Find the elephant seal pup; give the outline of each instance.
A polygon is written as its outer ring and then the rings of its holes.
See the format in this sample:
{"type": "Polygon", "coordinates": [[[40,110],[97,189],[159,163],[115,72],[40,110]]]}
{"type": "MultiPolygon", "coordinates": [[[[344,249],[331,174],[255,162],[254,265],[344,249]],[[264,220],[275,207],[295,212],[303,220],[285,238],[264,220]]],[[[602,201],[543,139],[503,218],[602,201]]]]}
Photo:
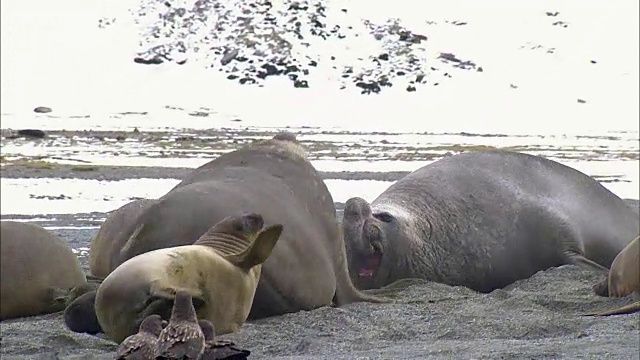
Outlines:
{"type": "Polygon", "coordinates": [[[122,249],[122,259],[127,259],[153,249],[191,244],[219,220],[251,211],[262,214],[267,224],[284,224],[284,230],[271,255],[264,264],[249,319],[256,319],[331,305],[339,306],[358,301],[378,302],[383,300],[358,291],[349,279],[344,243],[336,218],[336,212],[332,197],[318,173],[306,157],[305,150],[290,133],[279,133],[272,139],[260,140],[232,152],[226,153],[196,169],[140,216],[135,227],[125,232],[132,234],[122,249]]]}
{"type": "Polygon", "coordinates": [[[80,262],[67,243],[45,229],[35,224],[10,221],[1,221],[0,226],[0,320],[57,312],[64,309],[71,288],[85,284],[86,280],[80,262]]]}
{"type": "Polygon", "coordinates": [[[379,288],[403,278],[419,278],[455,286],[465,286],[480,292],[489,292],[530,276],[539,271],[565,264],[575,264],[588,268],[606,271],[615,257],[639,231],[638,216],[631,207],[591,177],[564,165],[541,157],[506,151],[480,151],[449,156],[418,169],[390,186],[370,204],[359,198],[349,199],[345,205],[343,227],[352,279],[359,287],[365,289],[379,288]]]}
{"type": "Polygon", "coordinates": [[[102,332],[102,331],[95,312],[95,305],[96,289],[85,293],[75,299],[65,308],[63,317],[65,324],[69,330],[78,333],[96,334],[102,332]]]}
{"type": "Polygon", "coordinates": [[[158,338],[158,357],[161,359],[199,359],[204,351],[205,347],[205,337],[200,327],[195,309],[193,304],[191,295],[186,291],[181,290],[176,293],[170,321],[166,328],[162,330],[158,338]]]}
{"type": "MultiPolygon", "coordinates": [[[[598,295],[607,295],[610,297],[623,297],[635,293],[636,296],[640,296],[640,235],[630,243],[617,255],[612,264],[607,278],[601,283],[595,286],[594,289],[604,289],[607,293],[598,295]]],[[[592,313],[587,315],[597,315],[601,316],[622,314],[640,311],[640,301],[616,309],[592,313]]]]}
{"type": "Polygon", "coordinates": [[[138,333],[137,333],[126,338],[118,347],[116,353],[116,360],[143,359],[156,359],[158,355],[158,338],[163,329],[162,325],[163,321],[161,317],[156,314],[148,315],[141,323],[138,333]]]}
{"type": "Polygon", "coordinates": [[[111,271],[121,263],[120,258],[120,251],[126,240],[132,233],[124,234],[122,232],[129,228],[135,223],[137,219],[144,211],[157,202],[155,199],[140,199],[128,203],[117,209],[109,213],[106,219],[92,240],[89,255],[89,267],[91,274],[96,277],[104,279],[111,271]]]}
{"type": "Polygon", "coordinates": [[[247,319],[260,275],[262,263],[268,258],[282,231],[282,225],[276,224],[263,229],[264,221],[260,214],[250,213],[242,216],[228,217],[222,220],[198,239],[195,244],[155,250],[129,259],[108,275],[98,289],[95,301],[95,310],[101,327],[107,336],[118,342],[135,332],[140,320],[151,314],[159,314],[165,319],[169,318],[176,292],[185,291],[192,297],[199,317],[212,321],[222,334],[236,331],[247,319]]]}

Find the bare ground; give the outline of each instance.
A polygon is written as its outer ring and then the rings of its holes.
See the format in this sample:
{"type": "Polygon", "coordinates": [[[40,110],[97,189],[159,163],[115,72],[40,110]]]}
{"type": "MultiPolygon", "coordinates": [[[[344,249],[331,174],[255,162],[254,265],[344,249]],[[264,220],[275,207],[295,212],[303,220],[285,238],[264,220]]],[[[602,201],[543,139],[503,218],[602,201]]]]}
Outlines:
{"type": "MultiPolygon", "coordinates": [[[[600,318],[581,316],[587,311],[616,307],[634,301],[631,297],[616,299],[598,297],[592,293],[591,286],[602,278],[603,274],[583,270],[574,266],[564,266],[537,273],[532,277],[488,294],[482,294],[463,288],[416,280],[392,294],[394,304],[353,304],[340,308],[325,307],[248,323],[236,334],[223,336],[252,351],[251,358],[312,359],[444,359],[459,358],[492,359],[498,358],[555,359],[565,358],[638,359],[640,352],[640,313],[600,318]]],[[[1,322],[1,359],[112,359],[116,343],[94,336],[73,333],[65,328],[60,313],[1,322]]],[[[96,229],[59,229],[52,231],[68,241],[73,248],[88,247],[96,229]]],[[[85,215],[62,217],[49,225],[95,225],[96,220],[79,220],[89,218],[85,215]]],[[[81,260],[86,267],[86,256],[81,256],[81,260]]],[[[102,214],[93,213],[95,219],[102,214]]]]}

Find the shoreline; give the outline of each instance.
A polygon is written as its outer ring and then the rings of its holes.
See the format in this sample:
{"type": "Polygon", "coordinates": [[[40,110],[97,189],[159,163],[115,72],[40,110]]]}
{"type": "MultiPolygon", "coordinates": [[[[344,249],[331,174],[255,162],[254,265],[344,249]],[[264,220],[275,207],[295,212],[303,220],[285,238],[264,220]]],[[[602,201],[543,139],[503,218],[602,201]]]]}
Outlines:
{"type": "MultiPolygon", "coordinates": [[[[72,165],[40,162],[32,164],[5,164],[0,169],[0,178],[54,178],[111,181],[140,178],[161,179],[181,179],[196,168],[179,167],[129,166],[89,165],[72,165]]],[[[362,180],[395,181],[410,173],[410,171],[392,171],[386,172],[364,171],[318,171],[323,180],[329,179],[346,180],[362,180]]]]}

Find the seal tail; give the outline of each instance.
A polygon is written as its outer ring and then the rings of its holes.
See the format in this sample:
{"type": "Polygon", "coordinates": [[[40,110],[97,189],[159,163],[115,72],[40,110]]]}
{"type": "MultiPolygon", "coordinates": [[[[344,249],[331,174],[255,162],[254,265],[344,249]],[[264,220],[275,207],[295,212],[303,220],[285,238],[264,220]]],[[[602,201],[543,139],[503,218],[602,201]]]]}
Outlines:
{"type": "Polygon", "coordinates": [[[583,316],[607,316],[616,315],[629,314],[634,313],[640,311],[640,301],[637,301],[630,304],[614,309],[596,312],[587,313],[583,316]]]}
{"type": "Polygon", "coordinates": [[[384,303],[391,302],[391,299],[389,299],[371,294],[368,294],[356,288],[351,280],[346,259],[346,247],[341,228],[339,232],[340,246],[339,255],[337,260],[336,291],[333,302],[335,306],[339,307],[350,303],[357,302],[384,303]]]}

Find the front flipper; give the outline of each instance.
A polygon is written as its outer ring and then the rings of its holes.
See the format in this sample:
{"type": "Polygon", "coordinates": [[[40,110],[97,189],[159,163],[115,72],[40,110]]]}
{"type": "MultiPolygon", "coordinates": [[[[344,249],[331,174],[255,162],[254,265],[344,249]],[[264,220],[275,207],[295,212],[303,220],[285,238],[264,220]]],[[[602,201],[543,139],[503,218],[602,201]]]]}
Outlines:
{"type": "Polygon", "coordinates": [[[44,297],[45,304],[47,304],[50,312],[55,312],[63,310],[65,308],[71,289],[64,289],[51,287],[46,290],[44,297]]]}
{"type": "Polygon", "coordinates": [[[383,295],[384,296],[392,296],[396,295],[400,292],[414,285],[419,285],[424,284],[429,282],[425,280],[420,278],[404,278],[406,279],[401,279],[387,285],[381,288],[377,289],[362,290],[364,293],[377,296],[383,295]]]}
{"type": "Polygon", "coordinates": [[[565,254],[567,258],[567,263],[579,266],[584,269],[600,271],[607,272],[610,270],[609,269],[587,258],[582,255],[575,252],[566,252],[565,254]]]}
{"type": "Polygon", "coordinates": [[[614,309],[588,313],[583,316],[607,316],[616,315],[629,314],[634,313],[640,311],[640,301],[636,301],[636,302],[614,309]]]}
{"type": "Polygon", "coordinates": [[[596,284],[592,287],[593,290],[596,295],[604,297],[608,297],[609,295],[609,283],[608,274],[603,280],[596,284]]]}

